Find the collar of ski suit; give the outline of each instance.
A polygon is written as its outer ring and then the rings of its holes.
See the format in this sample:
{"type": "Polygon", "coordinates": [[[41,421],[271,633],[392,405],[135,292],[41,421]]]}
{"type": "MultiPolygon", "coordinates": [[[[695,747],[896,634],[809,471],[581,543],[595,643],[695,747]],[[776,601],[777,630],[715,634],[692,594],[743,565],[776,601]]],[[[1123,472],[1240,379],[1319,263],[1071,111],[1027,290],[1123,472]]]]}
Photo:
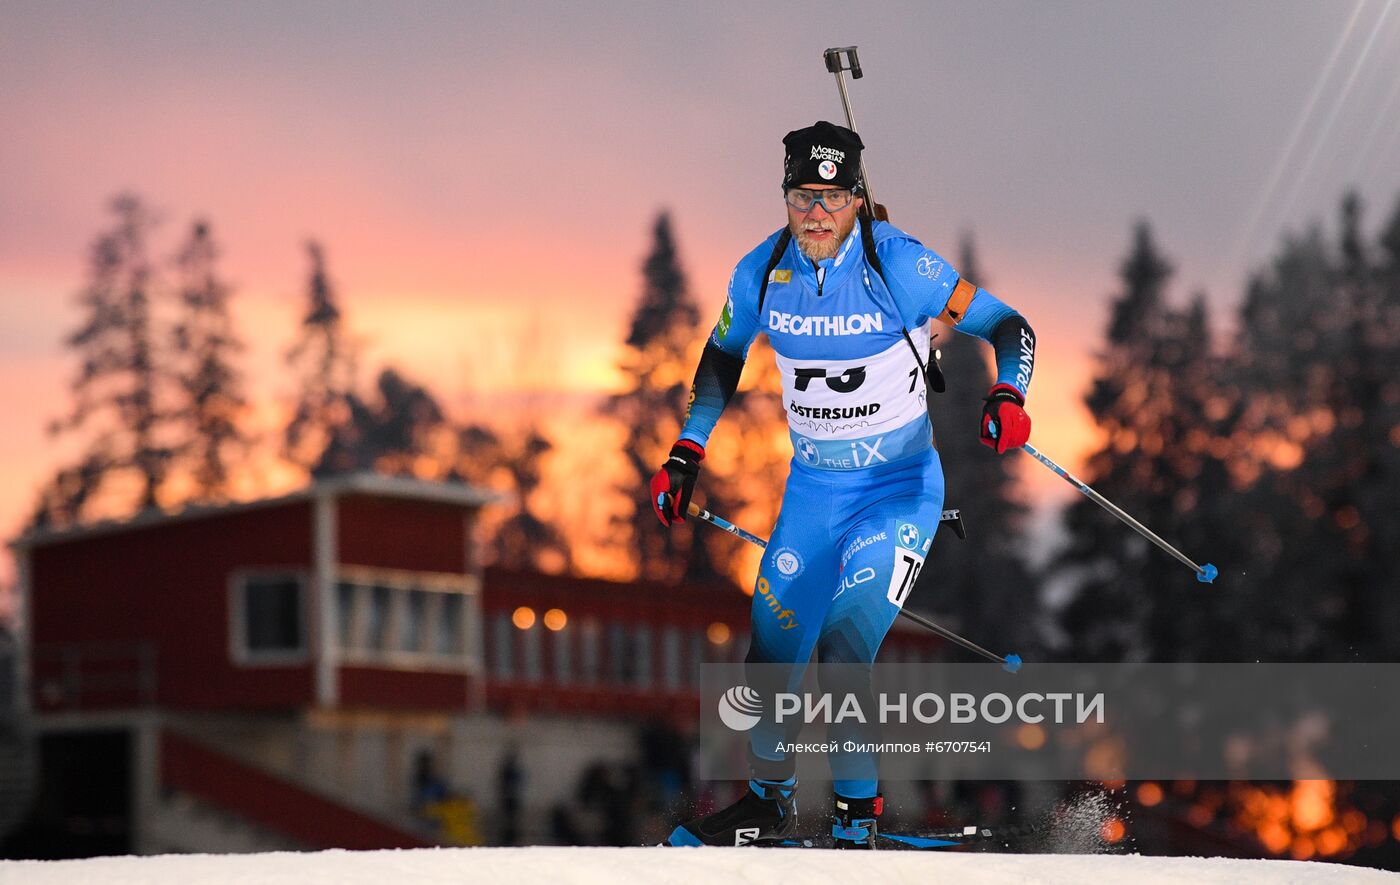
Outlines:
{"type": "Polygon", "coordinates": [[[815,291],[818,285],[818,268],[822,274],[822,290],[827,291],[840,284],[862,263],[864,252],[861,240],[861,219],[857,218],[850,232],[833,257],[816,262],[801,252],[794,237],[790,248],[794,249],[797,255],[796,266],[798,275],[806,286],[815,291]]]}

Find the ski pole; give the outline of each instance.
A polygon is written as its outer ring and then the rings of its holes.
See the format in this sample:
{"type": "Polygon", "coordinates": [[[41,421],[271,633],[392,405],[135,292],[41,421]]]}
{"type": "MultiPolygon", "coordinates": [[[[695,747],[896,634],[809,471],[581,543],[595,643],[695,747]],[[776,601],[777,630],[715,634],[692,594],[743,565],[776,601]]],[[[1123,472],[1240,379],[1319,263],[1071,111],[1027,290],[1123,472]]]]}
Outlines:
{"type": "Polygon", "coordinates": [[[1212,583],[1218,575],[1217,566],[1208,563],[1201,567],[1114,504],[1029,444],[1021,446],[1030,455],[1067,481],[1079,491],[1160,548],[1173,556],[1182,563],[1192,569],[1198,581],[1204,583],[1212,583]]]}
{"type": "MultiPolygon", "coordinates": [[[[904,617],[940,636],[987,659],[1001,664],[1008,672],[1015,673],[1020,669],[1023,663],[1019,655],[1013,654],[1002,657],[924,617],[900,608],[899,615],[904,617]]],[[[761,548],[767,549],[767,541],[700,507],[692,501],[687,508],[688,514],[730,533],[761,548]]],[[[941,515],[940,522],[951,522],[956,526],[961,525],[960,511],[947,509],[941,515]]]]}

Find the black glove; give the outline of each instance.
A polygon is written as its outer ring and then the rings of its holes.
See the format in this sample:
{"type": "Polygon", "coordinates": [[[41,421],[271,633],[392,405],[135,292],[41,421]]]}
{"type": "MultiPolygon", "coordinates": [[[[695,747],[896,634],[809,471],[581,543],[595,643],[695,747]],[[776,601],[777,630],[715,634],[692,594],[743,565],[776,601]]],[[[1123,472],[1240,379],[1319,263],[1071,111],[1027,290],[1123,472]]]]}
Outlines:
{"type": "Polygon", "coordinates": [[[704,455],[704,448],[691,440],[681,439],[673,445],[668,459],[654,475],[650,485],[652,506],[662,524],[670,527],[672,520],[683,522],[692,496],[704,455]]]}

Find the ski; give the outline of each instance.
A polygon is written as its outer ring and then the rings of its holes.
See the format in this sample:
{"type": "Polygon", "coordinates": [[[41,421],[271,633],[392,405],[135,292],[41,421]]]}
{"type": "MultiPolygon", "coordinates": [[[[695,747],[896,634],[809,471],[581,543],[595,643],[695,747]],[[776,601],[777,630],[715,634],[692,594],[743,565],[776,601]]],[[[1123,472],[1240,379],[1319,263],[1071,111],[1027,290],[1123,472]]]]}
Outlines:
{"type": "MultiPolygon", "coordinates": [[[[939,850],[995,842],[1013,836],[1001,828],[967,826],[960,829],[917,833],[898,833],[876,832],[877,847],[887,850],[939,850]]],[[[748,843],[743,847],[766,848],[833,848],[835,841],[830,835],[818,837],[763,839],[748,843]]],[[[661,844],[668,847],[683,847],[675,841],[669,841],[661,844]]]]}
{"type": "MultiPolygon", "coordinates": [[[[953,848],[995,840],[998,835],[992,828],[969,826],[957,830],[915,833],[876,832],[877,847],[886,850],[932,850],[953,848]]],[[[754,843],[755,847],[796,848],[833,848],[835,840],[830,835],[818,838],[796,838],[776,840],[764,840],[754,843]]]]}

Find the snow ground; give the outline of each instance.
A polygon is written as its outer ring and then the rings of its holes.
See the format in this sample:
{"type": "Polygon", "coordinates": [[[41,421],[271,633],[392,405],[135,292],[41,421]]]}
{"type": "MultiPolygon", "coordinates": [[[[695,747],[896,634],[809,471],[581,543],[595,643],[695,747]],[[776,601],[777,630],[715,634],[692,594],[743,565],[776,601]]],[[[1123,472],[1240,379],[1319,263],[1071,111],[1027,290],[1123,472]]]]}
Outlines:
{"type": "Polygon", "coordinates": [[[648,885],[742,883],[860,882],[903,883],[955,882],[965,885],[1008,882],[1065,885],[1099,882],[1157,885],[1164,883],[1221,883],[1400,883],[1400,874],[1332,864],[1230,859],[1091,855],[1002,855],[983,853],[885,852],[876,853],[797,849],[709,849],[535,847],[356,852],[282,853],[242,855],[175,855],[63,861],[0,861],[0,883],[31,885],[248,885],[268,883],[295,885],[414,885],[482,883],[573,885],[638,882],[648,885]]]}

